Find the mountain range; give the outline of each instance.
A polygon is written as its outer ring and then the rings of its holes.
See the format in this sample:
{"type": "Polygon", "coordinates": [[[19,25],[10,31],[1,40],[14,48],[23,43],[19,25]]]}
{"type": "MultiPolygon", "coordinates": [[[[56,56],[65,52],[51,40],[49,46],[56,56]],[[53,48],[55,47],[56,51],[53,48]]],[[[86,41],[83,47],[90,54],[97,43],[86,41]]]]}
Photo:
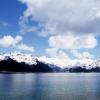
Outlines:
{"type": "Polygon", "coordinates": [[[0,54],[0,72],[32,72],[37,73],[44,72],[42,73],[53,72],[72,72],[70,73],[75,72],[100,72],[100,60],[98,59],[93,59],[87,58],[74,60],[62,59],[58,60],[57,58],[53,58],[39,57],[35,57],[29,54],[24,54],[12,53],[8,54],[2,53],[4,54],[0,54]]]}

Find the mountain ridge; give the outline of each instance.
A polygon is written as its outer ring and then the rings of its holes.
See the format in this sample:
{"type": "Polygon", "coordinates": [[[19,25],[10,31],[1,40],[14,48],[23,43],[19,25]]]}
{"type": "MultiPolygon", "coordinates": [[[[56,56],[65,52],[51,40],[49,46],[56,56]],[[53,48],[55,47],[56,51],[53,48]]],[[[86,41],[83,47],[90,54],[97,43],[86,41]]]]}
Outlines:
{"type": "Polygon", "coordinates": [[[63,68],[60,66],[56,64],[54,64],[50,62],[48,64],[48,61],[42,59],[42,60],[38,57],[33,57],[32,55],[26,54],[19,54],[15,53],[17,54],[0,54],[0,71],[11,71],[9,70],[16,72],[25,72],[23,71],[28,72],[100,72],[100,60],[92,59],[77,60],[77,63],[76,63],[72,65],[67,64],[67,63],[66,61],[66,66],[63,68]],[[9,69],[8,67],[9,65],[9,69]]]}

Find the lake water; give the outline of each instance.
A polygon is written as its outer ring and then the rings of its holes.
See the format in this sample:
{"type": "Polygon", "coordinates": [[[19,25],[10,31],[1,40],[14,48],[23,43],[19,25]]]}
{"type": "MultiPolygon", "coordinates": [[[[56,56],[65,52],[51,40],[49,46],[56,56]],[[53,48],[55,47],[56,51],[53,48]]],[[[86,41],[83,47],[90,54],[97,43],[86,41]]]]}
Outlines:
{"type": "Polygon", "coordinates": [[[98,73],[76,73],[78,74],[72,73],[48,73],[46,74],[0,74],[0,100],[100,100],[100,74],[98,73]]]}

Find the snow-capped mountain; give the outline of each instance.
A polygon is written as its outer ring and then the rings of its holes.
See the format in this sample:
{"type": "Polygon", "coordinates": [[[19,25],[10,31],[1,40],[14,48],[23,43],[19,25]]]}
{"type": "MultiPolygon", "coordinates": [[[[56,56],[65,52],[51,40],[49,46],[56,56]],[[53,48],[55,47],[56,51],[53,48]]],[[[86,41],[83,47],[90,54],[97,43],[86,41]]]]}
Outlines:
{"type": "Polygon", "coordinates": [[[64,69],[65,68],[71,68],[80,67],[84,68],[89,69],[97,67],[100,67],[100,59],[92,59],[88,58],[78,59],[72,59],[74,60],[69,59],[65,59],[53,58],[49,58],[43,57],[38,59],[41,60],[39,61],[45,62],[49,64],[51,64],[57,66],[58,66],[64,69]]]}
{"type": "Polygon", "coordinates": [[[43,72],[53,72],[53,70],[48,64],[41,62],[36,58],[28,54],[27,55],[25,54],[14,54],[16,53],[12,54],[13,53],[9,54],[0,54],[0,72],[36,72],[34,73],[43,72]]]}
{"type": "Polygon", "coordinates": [[[17,53],[11,53],[7,54],[3,53],[4,54],[0,54],[0,61],[5,60],[9,57],[10,58],[18,62],[19,63],[23,62],[29,65],[35,65],[37,64],[37,60],[44,63],[44,64],[48,64],[49,66],[55,70],[59,70],[60,71],[61,69],[65,69],[67,70],[71,68],[82,67],[80,68],[85,68],[87,70],[92,69],[97,67],[100,68],[100,59],[91,59],[87,58],[81,59],[76,59],[72,60],[68,59],[51,58],[43,57],[35,57],[29,54],[17,53]]]}
{"type": "Polygon", "coordinates": [[[0,54],[0,61],[8,58],[8,57],[18,62],[25,62],[25,63],[30,65],[35,64],[36,64],[36,58],[29,54],[24,54],[26,55],[19,53],[20,54],[16,53],[12,53],[8,54],[0,54]]]}

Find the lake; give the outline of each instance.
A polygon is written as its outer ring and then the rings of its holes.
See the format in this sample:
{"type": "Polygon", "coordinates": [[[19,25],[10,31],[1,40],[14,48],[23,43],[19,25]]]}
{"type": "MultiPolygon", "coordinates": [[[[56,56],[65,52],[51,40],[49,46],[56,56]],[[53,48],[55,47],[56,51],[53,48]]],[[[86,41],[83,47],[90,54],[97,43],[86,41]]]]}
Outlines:
{"type": "Polygon", "coordinates": [[[44,74],[41,73],[37,74],[0,74],[0,100],[100,100],[100,74],[98,73],[46,73],[44,74]]]}

